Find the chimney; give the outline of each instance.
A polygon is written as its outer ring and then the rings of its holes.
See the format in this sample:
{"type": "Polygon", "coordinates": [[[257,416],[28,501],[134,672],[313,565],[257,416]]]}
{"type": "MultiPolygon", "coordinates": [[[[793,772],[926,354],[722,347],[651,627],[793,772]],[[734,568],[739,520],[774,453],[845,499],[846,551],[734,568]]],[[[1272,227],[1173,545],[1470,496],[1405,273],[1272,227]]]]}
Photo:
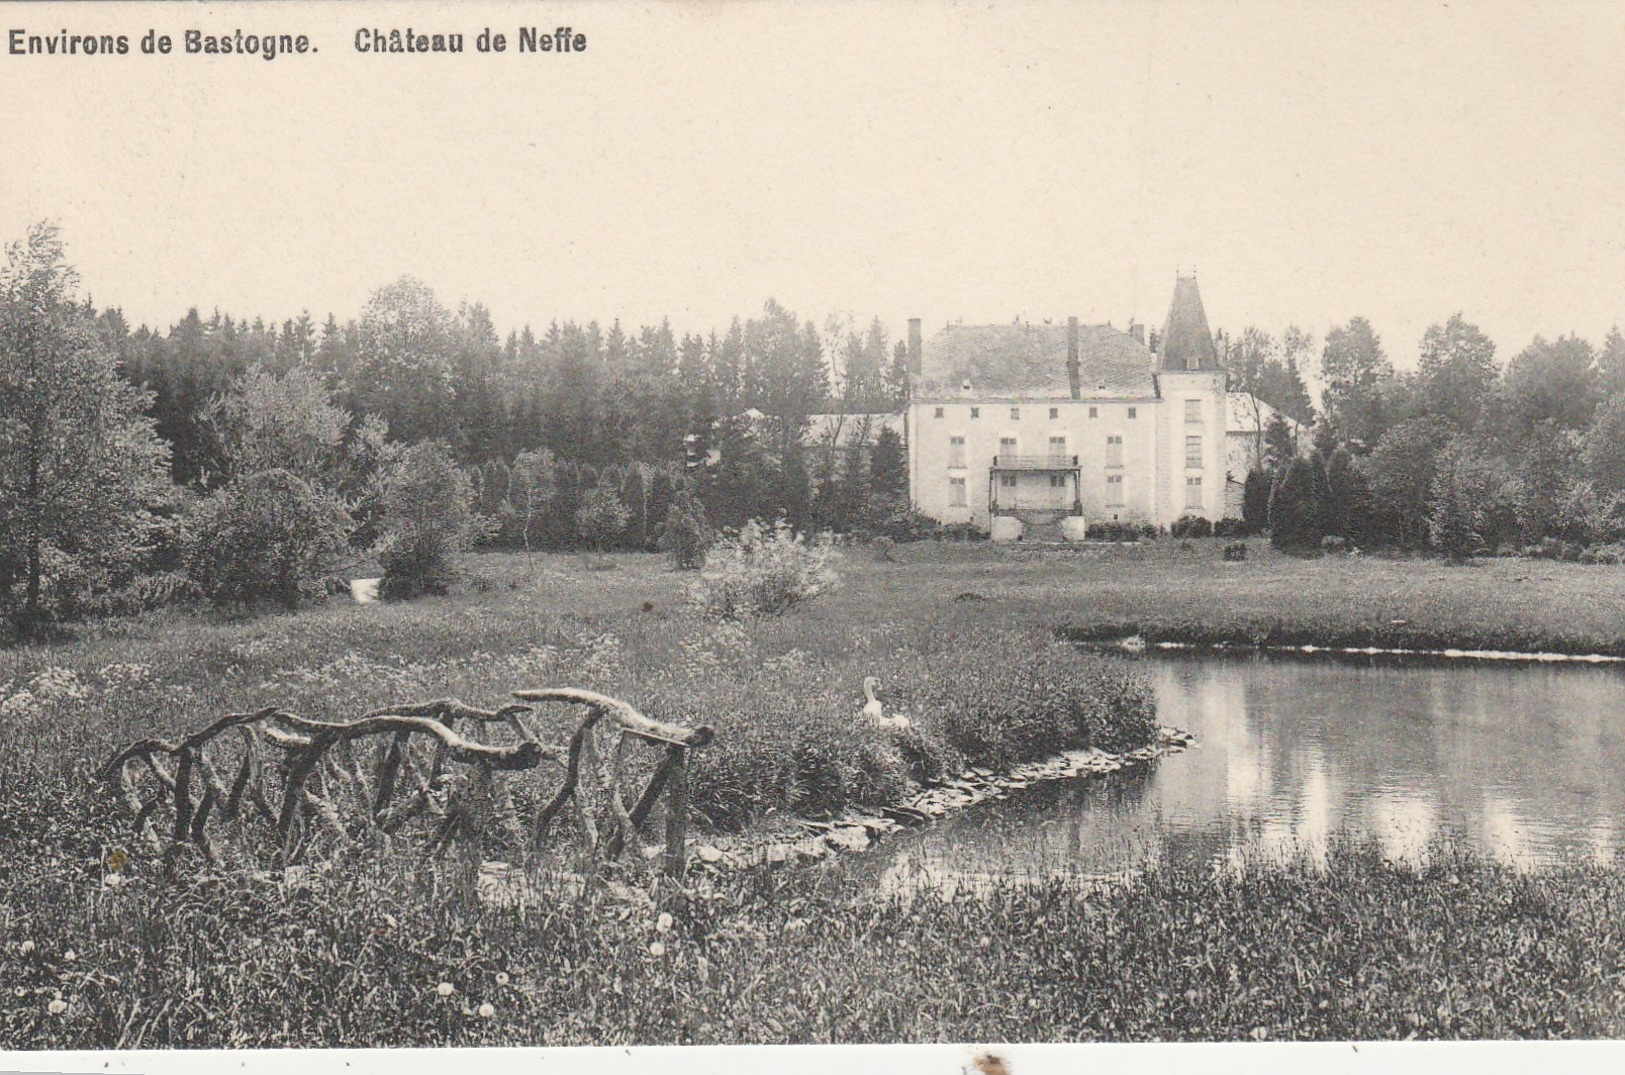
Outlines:
{"type": "Polygon", "coordinates": [[[1131,320],[1129,327],[1129,334],[1135,341],[1143,346],[1146,342],[1145,335],[1145,325],[1131,320]]]}
{"type": "Polygon", "coordinates": [[[1077,317],[1071,316],[1068,320],[1067,338],[1068,342],[1067,367],[1071,398],[1075,400],[1081,398],[1081,375],[1078,322],[1077,317]]]}
{"type": "Polygon", "coordinates": [[[908,342],[907,359],[908,371],[917,376],[922,375],[921,340],[921,318],[910,318],[908,322],[908,342]]]}

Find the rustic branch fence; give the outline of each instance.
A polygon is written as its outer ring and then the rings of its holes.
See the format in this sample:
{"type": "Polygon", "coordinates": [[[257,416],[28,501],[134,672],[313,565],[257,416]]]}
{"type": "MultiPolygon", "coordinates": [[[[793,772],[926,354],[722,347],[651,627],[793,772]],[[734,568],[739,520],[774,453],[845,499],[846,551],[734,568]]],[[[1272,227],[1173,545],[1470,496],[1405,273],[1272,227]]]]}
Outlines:
{"type": "Polygon", "coordinates": [[[337,847],[370,833],[391,839],[425,823],[432,853],[440,854],[464,837],[478,837],[493,821],[508,840],[533,853],[545,847],[555,818],[571,804],[585,851],[600,862],[617,861],[665,797],[664,871],[675,878],[684,871],[690,752],[706,745],[714,736],[710,726],[691,729],[654,721],[619,699],[573,687],[514,691],[519,702],[488,711],[446,699],[384,707],[347,722],[320,721],[274,707],[227,715],[179,741],[147,738],[116,752],[97,774],[101,782],[116,782],[136,835],[164,854],[167,867],[183,847],[197,847],[211,863],[221,864],[220,830],[257,819],[275,831],[279,861],[285,866],[313,854],[324,837],[337,847]],[[545,761],[565,764],[563,783],[553,795],[540,798],[527,824],[503,775],[530,773],[545,761]],[[566,746],[544,742],[527,722],[536,704],[563,703],[585,709],[566,746]],[[640,743],[660,748],[661,758],[631,807],[627,808],[630,750],[640,743]],[[479,737],[506,728],[509,742],[489,743],[479,737]]]}

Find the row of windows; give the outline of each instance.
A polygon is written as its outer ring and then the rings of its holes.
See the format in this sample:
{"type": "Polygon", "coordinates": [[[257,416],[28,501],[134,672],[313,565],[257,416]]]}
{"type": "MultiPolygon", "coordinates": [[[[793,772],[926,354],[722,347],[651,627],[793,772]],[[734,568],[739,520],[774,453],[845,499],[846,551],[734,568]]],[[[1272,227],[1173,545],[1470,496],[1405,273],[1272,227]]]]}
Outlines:
{"type": "MultiPolygon", "coordinates": [[[[1199,423],[1203,421],[1202,410],[1202,401],[1198,399],[1186,399],[1184,403],[1184,420],[1189,423],[1199,423]]],[[[1020,420],[1020,407],[1012,406],[1009,411],[1010,420],[1020,420]]],[[[1048,412],[1049,419],[1054,420],[1059,418],[1059,407],[1049,407],[1048,412]]],[[[934,410],[934,417],[940,419],[945,417],[945,406],[936,406],[934,410]]],[[[1088,418],[1098,418],[1098,406],[1089,406],[1088,418]]],[[[979,418],[981,407],[972,405],[970,412],[971,418],[979,418]]],[[[1131,420],[1137,417],[1137,407],[1130,406],[1128,410],[1128,416],[1131,420]]]]}
{"type": "MultiPolygon", "coordinates": [[[[1121,474],[1113,474],[1106,477],[1105,507],[1124,507],[1126,503],[1125,481],[1121,474]]],[[[953,507],[967,507],[967,479],[962,477],[949,478],[949,504],[953,507]]],[[[1185,483],[1185,507],[1202,508],[1202,478],[1198,476],[1188,476],[1185,483]]],[[[1012,489],[1017,488],[1017,476],[1013,474],[1000,475],[1001,488],[1012,489]]],[[[1067,485],[1065,477],[1060,475],[1051,475],[1049,483],[1051,488],[1064,489],[1067,485]]]]}
{"type": "MultiPolygon", "coordinates": [[[[1185,469],[1203,469],[1201,435],[1192,435],[1185,438],[1185,469]]],[[[949,437],[949,451],[948,468],[962,468],[966,466],[966,436],[954,435],[949,437]]],[[[1106,439],[1106,467],[1120,469],[1123,465],[1123,437],[1119,435],[1108,435],[1106,439]]],[[[1051,436],[1048,441],[1049,456],[1062,457],[1067,455],[1067,439],[1063,436],[1051,436]]],[[[1018,439],[1012,436],[1000,436],[999,451],[1001,455],[1013,455],[1018,453],[1018,439]]]]}
{"type": "MultiPolygon", "coordinates": [[[[1011,407],[1009,413],[1010,420],[1020,420],[1020,407],[1011,407]]],[[[945,406],[936,406],[934,410],[934,418],[941,419],[945,417],[945,406]]],[[[980,418],[981,406],[971,406],[969,415],[973,419],[980,418]]],[[[1059,407],[1049,407],[1048,412],[1048,417],[1053,420],[1059,418],[1059,407]]],[[[1188,401],[1187,412],[1187,420],[1200,421],[1199,412],[1193,419],[1189,406],[1199,401],[1188,401]]],[[[1132,419],[1137,418],[1137,407],[1131,405],[1127,410],[1127,418],[1132,419]]],[[[1098,406],[1090,406],[1088,410],[1088,418],[1098,418],[1098,406]]]]}

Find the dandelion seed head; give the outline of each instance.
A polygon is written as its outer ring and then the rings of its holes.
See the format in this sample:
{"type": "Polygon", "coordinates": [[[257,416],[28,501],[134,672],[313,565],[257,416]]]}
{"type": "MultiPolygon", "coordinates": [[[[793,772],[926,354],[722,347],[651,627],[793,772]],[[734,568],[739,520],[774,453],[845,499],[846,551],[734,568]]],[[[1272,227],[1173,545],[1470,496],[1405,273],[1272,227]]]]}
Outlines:
{"type": "Polygon", "coordinates": [[[500,986],[507,985],[510,980],[509,974],[505,972],[498,972],[495,976],[496,984],[500,986]]]}
{"type": "Polygon", "coordinates": [[[53,1016],[62,1014],[66,1010],[68,1006],[66,1002],[59,998],[53,1000],[48,1004],[47,1009],[48,1013],[53,1016]]]}
{"type": "Polygon", "coordinates": [[[672,928],[673,922],[672,916],[666,912],[662,912],[659,916],[656,923],[656,931],[662,933],[668,932],[672,928]]]}
{"type": "Polygon", "coordinates": [[[450,996],[455,992],[455,988],[452,983],[442,981],[436,987],[436,991],[439,996],[446,997],[450,996]]]}
{"type": "Polygon", "coordinates": [[[665,954],[666,949],[663,943],[657,941],[649,944],[649,951],[651,955],[658,958],[665,954]]]}
{"type": "Polygon", "coordinates": [[[494,1007],[491,1003],[487,1002],[481,1004],[478,1009],[478,1014],[481,1018],[488,1019],[494,1017],[494,1007]]]}

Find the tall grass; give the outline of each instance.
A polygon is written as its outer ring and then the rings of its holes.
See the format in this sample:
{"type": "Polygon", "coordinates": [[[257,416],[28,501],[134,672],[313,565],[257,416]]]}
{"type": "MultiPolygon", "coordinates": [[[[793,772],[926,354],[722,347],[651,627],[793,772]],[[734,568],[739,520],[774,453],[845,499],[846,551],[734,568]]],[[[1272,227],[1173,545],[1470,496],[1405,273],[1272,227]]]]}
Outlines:
{"type": "Polygon", "coordinates": [[[451,862],[431,871],[388,859],[350,861],[299,886],[199,879],[102,890],[73,875],[32,869],[11,889],[0,953],[0,1044],[9,1047],[539,1045],[1011,1040],[1016,1041],[1613,1037],[1625,1028],[1625,873],[1582,865],[1527,877],[1463,852],[1440,856],[1421,873],[1386,863],[1371,846],[1340,845],[1322,868],[1256,861],[1235,874],[1198,864],[1158,866],[1132,882],[1086,888],[1067,881],[1003,882],[972,895],[876,893],[847,874],[848,864],[743,871],[708,886],[652,897],[644,887],[545,891],[525,907],[482,904],[472,866],[451,862]]]}

